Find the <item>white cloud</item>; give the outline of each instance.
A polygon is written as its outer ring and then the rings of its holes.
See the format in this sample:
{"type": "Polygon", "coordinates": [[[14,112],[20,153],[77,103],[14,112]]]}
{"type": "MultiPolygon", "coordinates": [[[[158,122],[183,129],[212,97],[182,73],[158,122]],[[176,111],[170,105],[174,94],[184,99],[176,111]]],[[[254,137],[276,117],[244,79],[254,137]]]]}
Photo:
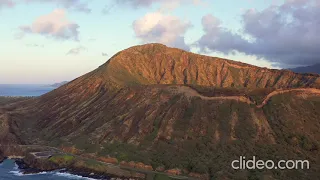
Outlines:
{"type": "Polygon", "coordinates": [[[155,4],[159,4],[160,6],[160,7],[159,11],[164,12],[169,12],[173,10],[182,5],[188,4],[199,5],[205,5],[204,0],[113,0],[114,3],[119,5],[123,5],[135,8],[148,7],[149,7],[155,4]]]}
{"type": "Polygon", "coordinates": [[[58,5],[60,7],[68,9],[82,12],[89,13],[91,12],[91,10],[88,6],[88,2],[90,1],[86,0],[82,1],[83,0],[24,0],[25,2],[30,3],[36,2],[37,3],[52,3],[58,5]]]}
{"type": "Polygon", "coordinates": [[[50,37],[57,39],[67,40],[68,39],[78,41],[79,31],[79,25],[71,22],[67,19],[65,10],[61,9],[57,9],[55,10],[49,14],[40,17],[35,20],[32,24],[32,25],[21,26],[20,29],[24,34],[38,34],[50,37]]]}
{"type": "Polygon", "coordinates": [[[70,49],[66,54],[69,55],[77,55],[84,51],[87,51],[87,48],[83,46],[78,46],[78,47],[70,49]]]}
{"type": "Polygon", "coordinates": [[[184,35],[188,29],[192,27],[191,23],[187,21],[183,21],[177,17],[170,15],[166,15],[159,12],[147,13],[144,17],[143,17],[133,22],[133,27],[136,37],[140,39],[145,43],[156,42],[165,44],[171,46],[173,46],[187,50],[189,50],[189,48],[185,43],[184,39],[184,35]]]}
{"type": "Polygon", "coordinates": [[[81,12],[90,13],[91,11],[91,10],[88,4],[92,0],[0,0],[0,9],[4,8],[5,7],[13,7],[17,4],[25,3],[29,4],[30,3],[49,3],[57,5],[60,8],[64,8],[70,10],[78,11],[81,12]]]}

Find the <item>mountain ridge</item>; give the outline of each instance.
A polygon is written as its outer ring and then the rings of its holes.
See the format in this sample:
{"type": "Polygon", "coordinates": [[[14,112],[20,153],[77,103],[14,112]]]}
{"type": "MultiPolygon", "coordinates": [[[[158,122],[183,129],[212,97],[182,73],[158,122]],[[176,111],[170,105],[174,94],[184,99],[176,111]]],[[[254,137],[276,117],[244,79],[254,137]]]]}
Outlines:
{"type": "Polygon", "coordinates": [[[116,82],[120,83],[157,84],[191,84],[207,86],[226,87],[256,87],[265,88],[269,87],[284,88],[304,85],[305,86],[312,84],[316,81],[316,84],[320,84],[319,76],[310,74],[301,75],[287,70],[279,70],[264,68],[230,60],[206,56],[196,54],[188,52],[175,48],[171,48],[158,44],[148,44],[132,47],[121,51],[115,55],[106,63],[98,68],[108,74],[110,79],[112,79],[116,82]],[[309,82],[304,81],[309,80],[309,82]]]}

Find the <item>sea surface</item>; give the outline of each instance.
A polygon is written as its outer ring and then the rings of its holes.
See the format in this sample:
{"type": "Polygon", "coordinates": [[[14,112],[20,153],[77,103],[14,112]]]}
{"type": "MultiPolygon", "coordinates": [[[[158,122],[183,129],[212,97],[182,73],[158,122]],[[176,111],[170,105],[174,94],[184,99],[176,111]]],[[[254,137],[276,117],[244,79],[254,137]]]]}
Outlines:
{"type": "Polygon", "coordinates": [[[49,85],[39,84],[0,84],[0,96],[40,96],[56,88],[49,85]]]}
{"type": "Polygon", "coordinates": [[[17,165],[15,164],[13,160],[6,160],[1,164],[0,165],[0,180],[68,180],[72,179],[83,180],[94,180],[92,179],[70,174],[68,173],[61,173],[57,171],[47,172],[38,173],[38,174],[25,175],[20,172],[17,165]]]}

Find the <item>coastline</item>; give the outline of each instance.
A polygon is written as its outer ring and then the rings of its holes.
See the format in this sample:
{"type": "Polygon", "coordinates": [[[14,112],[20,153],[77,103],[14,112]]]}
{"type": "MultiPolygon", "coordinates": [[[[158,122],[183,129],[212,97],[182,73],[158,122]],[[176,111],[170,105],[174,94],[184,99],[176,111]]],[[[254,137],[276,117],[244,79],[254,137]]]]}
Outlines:
{"type": "MultiPolygon", "coordinates": [[[[13,174],[17,174],[20,176],[27,175],[50,174],[55,174],[59,176],[72,176],[91,179],[104,180],[147,180],[154,179],[161,180],[161,178],[154,178],[157,176],[151,176],[151,178],[147,176],[148,172],[147,170],[129,168],[129,167],[124,168],[122,169],[131,171],[130,170],[135,172],[134,175],[130,176],[117,176],[113,174],[110,174],[102,172],[93,171],[89,169],[77,167],[69,167],[61,168],[63,167],[47,168],[49,169],[38,167],[34,167],[34,165],[33,164],[29,164],[24,161],[24,159],[14,158],[4,158],[4,159],[0,164],[1,165],[4,161],[9,160],[15,161],[14,162],[16,166],[15,173],[13,174]]],[[[186,177],[182,176],[171,176],[162,172],[158,172],[161,177],[163,178],[167,177],[173,180],[197,180],[197,178],[186,177]]]]}
{"type": "Polygon", "coordinates": [[[5,155],[4,157],[4,153],[0,150],[0,164],[4,162],[3,161],[7,159],[5,155]]]}
{"type": "Polygon", "coordinates": [[[68,173],[85,177],[97,179],[110,179],[115,178],[121,180],[136,180],[145,179],[146,175],[132,171],[121,169],[120,167],[96,161],[92,159],[85,158],[78,156],[62,152],[55,148],[51,147],[40,146],[26,145],[0,145],[0,162],[2,162],[6,159],[10,159],[14,160],[18,167],[20,173],[25,174],[35,174],[44,172],[57,171],[61,173],[68,173]]]}
{"type": "Polygon", "coordinates": [[[155,179],[159,180],[163,178],[189,180],[204,179],[189,176],[169,174],[165,172],[156,171],[131,167],[121,163],[117,165],[96,160],[96,159],[89,158],[63,152],[53,147],[42,146],[28,145],[13,145],[4,149],[2,159],[13,159],[18,168],[18,173],[23,175],[49,173],[64,173],[72,175],[95,179],[118,180],[150,180],[155,179]]]}
{"type": "Polygon", "coordinates": [[[45,169],[30,167],[30,165],[26,163],[23,159],[16,159],[6,158],[13,160],[17,166],[17,169],[21,175],[32,175],[55,172],[55,173],[71,175],[77,176],[85,178],[96,179],[115,180],[142,180],[142,178],[132,177],[124,177],[101,173],[98,172],[86,171],[82,169],[63,168],[51,169],[45,169]]]}
{"type": "Polygon", "coordinates": [[[0,164],[1,164],[8,158],[3,157],[2,159],[0,156],[0,164]]]}
{"type": "MultiPolygon", "coordinates": [[[[104,175],[100,175],[90,172],[92,173],[78,171],[67,169],[58,169],[46,170],[34,168],[32,168],[21,159],[15,159],[15,163],[18,167],[19,172],[25,175],[30,174],[39,174],[44,172],[47,173],[53,172],[60,173],[64,173],[83,177],[95,179],[111,179],[115,177],[113,177],[104,175]]],[[[120,180],[126,180],[126,178],[122,179],[120,180]]]]}

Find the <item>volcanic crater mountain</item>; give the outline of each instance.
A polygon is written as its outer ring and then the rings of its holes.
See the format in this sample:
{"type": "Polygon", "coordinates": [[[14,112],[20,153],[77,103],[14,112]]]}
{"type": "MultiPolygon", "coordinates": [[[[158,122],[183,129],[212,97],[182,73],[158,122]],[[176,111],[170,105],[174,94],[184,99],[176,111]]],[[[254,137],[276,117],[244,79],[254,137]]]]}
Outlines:
{"type": "Polygon", "coordinates": [[[11,103],[1,106],[0,144],[36,144],[75,148],[82,153],[93,153],[96,157],[103,156],[114,157],[121,161],[135,161],[150,165],[155,169],[160,166],[166,169],[180,168],[189,173],[199,174],[203,177],[221,179],[247,179],[251,178],[268,179],[316,179],[320,170],[319,156],[320,128],[320,74],[301,74],[286,70],[269,69],[220,58],[199,55],[159,44],[147,44],[129,48],[116,54],[98,68],[38,98],[11,103]],[[261,171],[248,170],[238,171],[231,169],[230,162],[242,156],[258,156],[262,159],[309,159],[312,165],[307,173],[300,170],[280,171],[265,170],[261,171]]]}

